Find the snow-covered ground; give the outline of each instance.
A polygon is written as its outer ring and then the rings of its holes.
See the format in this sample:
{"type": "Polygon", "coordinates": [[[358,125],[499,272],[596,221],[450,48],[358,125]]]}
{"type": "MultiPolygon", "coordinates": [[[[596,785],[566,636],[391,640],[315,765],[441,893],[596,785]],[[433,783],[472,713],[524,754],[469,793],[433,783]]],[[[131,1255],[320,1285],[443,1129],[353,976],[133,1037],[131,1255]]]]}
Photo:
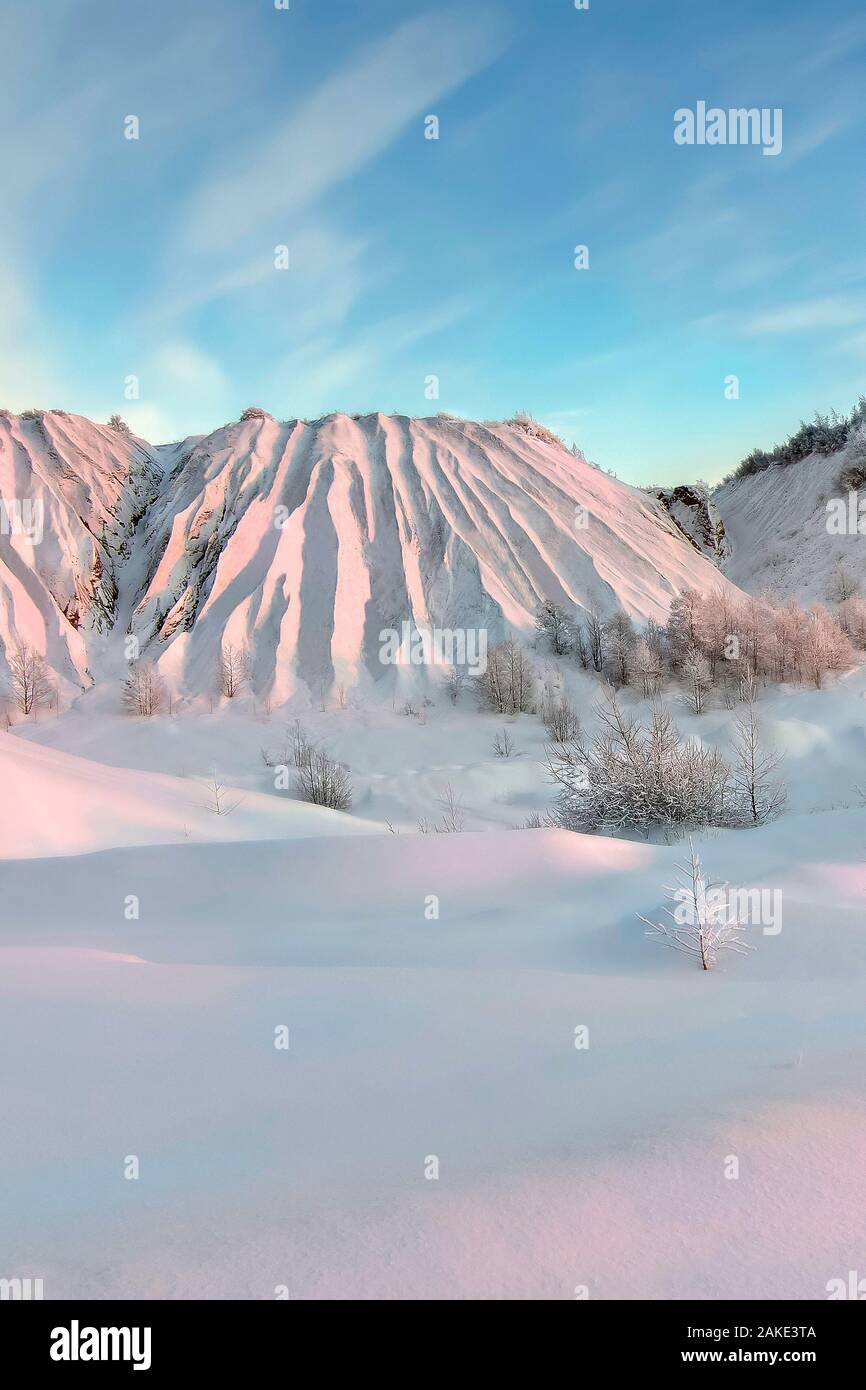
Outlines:
{"type": "MultiPolygon", "coordinates": [[[[66,713],[0,733],[3,821],[0,902],[1,1275],[42,1277],[47,1296],[256,1297],[476,1297],[709,1298],[826,1297],[826,1283],[866,1262],[866,1010],[866,698],[866,673],[858,669],[823,691],[780,690],[761,697],[763,724],[788,757],[789,812],[761,830],[713,832],[696,841],[711,876],[780,894],[781,931],[748,933],[758,949],[708,974],[646,939],[635,914],[657,915],[683,847],[513,828],[550,802],[539,720],[523,715],[508,726],[520,757],[495,759],[490,745],[502,721],[441,699],[414,717],[369,704],[308,710],[301,722],[350,768],[357,797],[346,817],[301,805],[278,793],[264,757],[280,749],[286,720],[242,700],[235,708],[134,721],[112,712],[95,690],[66,713]],[[449,784],[465,811],[466,834],[420,835],[418,820],[436,821],[449,784]],[[207,807],[214,767],[237,807],[221,817],[207,807]]],[[[732,715],[719,708],[678,722],[724,747],[732,715]]],[[[577,673],[568,678],[582,712],[591,704],[593,682],[577,673]]]]}

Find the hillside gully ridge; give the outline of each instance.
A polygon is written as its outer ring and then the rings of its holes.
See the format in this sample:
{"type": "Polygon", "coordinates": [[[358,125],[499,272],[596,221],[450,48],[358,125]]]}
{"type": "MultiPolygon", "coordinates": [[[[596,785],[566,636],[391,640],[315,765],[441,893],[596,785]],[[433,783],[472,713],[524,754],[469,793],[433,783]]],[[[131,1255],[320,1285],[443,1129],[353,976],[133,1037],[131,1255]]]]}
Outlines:
{"type": "Polygon", "coordinates": [[[671,595],[687,584],[703,592],[726,584],[716,565],[725,550],[723,527],[703,494],[650,495],[604,474],[532,424],[477,424],[442,416],[418,420],[380,415],[280,422],[259,411],[212,434],[154,447],[124,431],[56,411],[0,416],[0,494],[12,503],[0,552],[0,642],[10,651],[17,633],[28,632],[67,698],[99,679],[108,651],[130,635],[144,655],[168,665],[178,693],[201,694],[226,640],[248,650],[254,689],[274,702],[335,685],[373,687],[383,674],[381,633],[414,629],[486,633],[492,643],[514,627],[531,632],[542,595],[608,613],[623,605],[637,618],[664,620],[671,595]]]}

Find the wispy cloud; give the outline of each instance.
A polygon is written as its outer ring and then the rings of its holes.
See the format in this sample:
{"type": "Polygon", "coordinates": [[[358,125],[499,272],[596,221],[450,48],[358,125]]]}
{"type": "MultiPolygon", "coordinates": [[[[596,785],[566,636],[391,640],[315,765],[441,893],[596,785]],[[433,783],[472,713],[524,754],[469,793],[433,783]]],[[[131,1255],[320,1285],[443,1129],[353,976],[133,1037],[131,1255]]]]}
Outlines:
{"type": "Polygon", "coordinates": [[[393,33],[361,50],[335,74],[323,82],[266,140],[251,142],[233,152],[192,195],[181,217],[180,244],[193,252],[209,256],[292,227],[299,214],[339,184],[353,176],[390,145],[407,123],[497,58],[506,41],[506,28],[496,11],[483,6],[468,13],[463,7],[451,6],[402,23],[393,33]]]}
{"type": "Polygon", "coordinates": [[[852,326],[866,321],[866,308],[862,302],[838,297],[826,297],[800,301],[755,314],[744,325],[745,334],[752,337],[791,334],[852,326]]]}

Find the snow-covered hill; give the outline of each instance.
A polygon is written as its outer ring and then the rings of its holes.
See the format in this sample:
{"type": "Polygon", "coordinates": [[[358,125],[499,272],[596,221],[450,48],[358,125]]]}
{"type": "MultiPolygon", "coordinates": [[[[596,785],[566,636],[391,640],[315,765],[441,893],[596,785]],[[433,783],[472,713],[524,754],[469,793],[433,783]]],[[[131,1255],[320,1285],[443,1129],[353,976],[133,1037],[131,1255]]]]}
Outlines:
{"type": "Polygon", "coordinates": [[[705,591],[724,583],[713,563],[695,550],[659,500],[612,478],[539,433],[518,424],[481,425],[443,416],[417,420],[378,414],[280,423],[264,413],[168,448],[153,448],[116,430],[57,412],[0,419],[0,488],[3,498],[41,499],[46,525],[39,545],[19,534],[0,541],[0,649],[5,655],[23,639],[45,654],[52,670],[83,685],[102,668],[108,630],[119,642],[129,627],[179,692],[196,694],[210,689],[222,643],[248,650],[255,690],[279,702],[301,686],[315,692],[336,682],[349,687],[382,679],[380,631],[404,625],[486,630],[491,642],[513,630],[529,633],[540,598],[664,621],[672,597],[687,584],[705,591]]]}
{"type": "Polygon", "coordinates": [[[159,478],[152,451],[143,442],[113,428],[56,410],[16,416],[0,411],[0,649],[5,657],[18,642],[30,643],[44,658],[63,686],[80,687],[89,683],[87,634],[110,631],[116,622],[118,575],[130,552],[130,542],[138,518],[157,494],[159,478]]]}
{"type": "Polygon", "coordinates": [[[723,521],[731,553],[722,566],[726,575],[738,586],[754,594],[769,593],[783,600],[793,598],[803,605],[831,601],[839,596],[837,578],[840,566],[858,580],[862,591],[866,593],[866,547],[863,536],[852,530],[839,534],[834,512],[842,502],[847,525],[848,489],[843,481],[848,463],[845,449],[830,455],[813,454],[799,462],[785,465],[776,464],[757,473],[725,482],[713,494],[713,501],[723,521]]]}

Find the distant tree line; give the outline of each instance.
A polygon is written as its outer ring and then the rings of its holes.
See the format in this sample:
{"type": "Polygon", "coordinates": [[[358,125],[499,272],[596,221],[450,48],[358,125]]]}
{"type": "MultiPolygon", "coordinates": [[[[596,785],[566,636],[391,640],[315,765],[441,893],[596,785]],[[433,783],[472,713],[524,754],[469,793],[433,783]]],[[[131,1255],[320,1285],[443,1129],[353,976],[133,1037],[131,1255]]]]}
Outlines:
{"type": "Polygon", "coordinates": [[[834,454],[847,446],[856,436],[859,442],[866,434],[866,396],[862,395],[848,417],[833,411],[828,415],[817,412],[812,422],[801,422],[799,429],[784,442],[770,450],[754,449],[724,481],[756,474],[775,464],[786,466],[800,461],[814,453],[824,456],[834,454]]]}

